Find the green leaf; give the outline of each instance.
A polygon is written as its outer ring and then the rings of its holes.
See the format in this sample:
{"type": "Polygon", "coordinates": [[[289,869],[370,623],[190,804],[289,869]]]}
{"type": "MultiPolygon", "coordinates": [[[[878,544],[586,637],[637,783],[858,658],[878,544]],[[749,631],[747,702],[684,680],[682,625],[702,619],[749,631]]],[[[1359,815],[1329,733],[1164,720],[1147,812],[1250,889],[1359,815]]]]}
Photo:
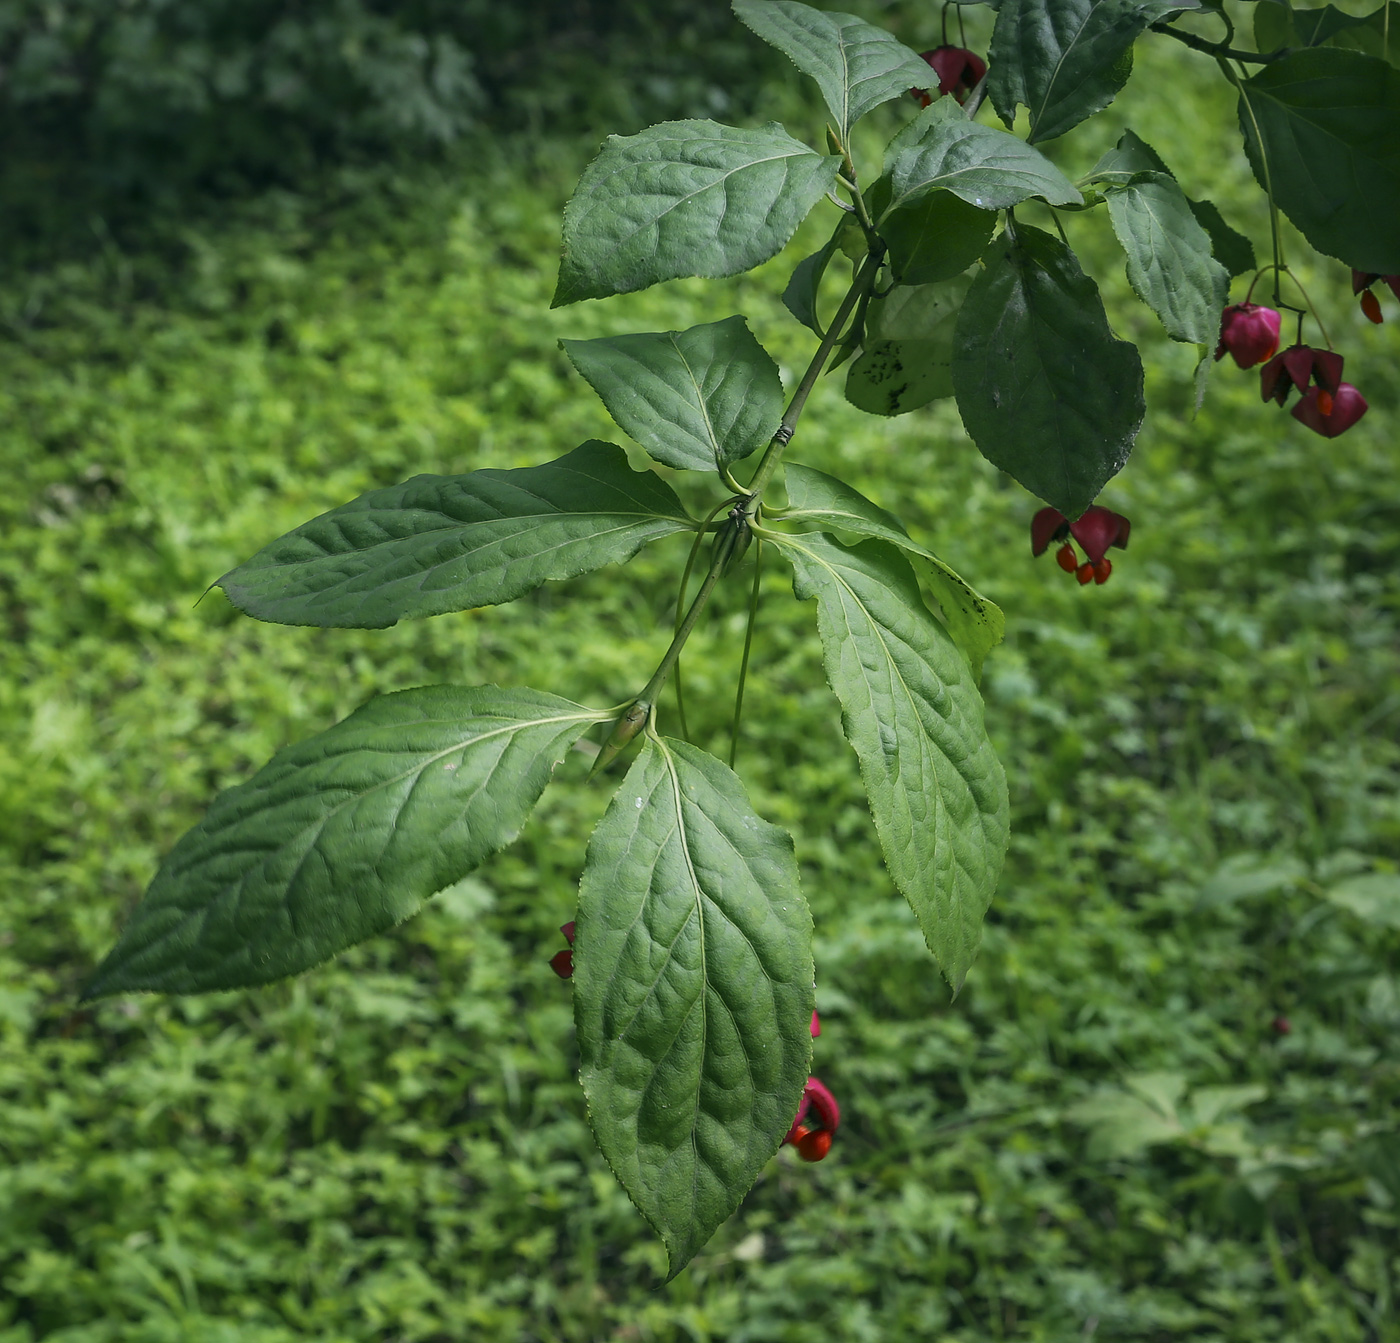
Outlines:
{"type": "Polygon", "coordinates": [[[787,463],[785,467],[789,508],[781,513],[782,522],[808,524],[886,540],[900,548],[932,591],[955,643],[967,657],[975,678],[979,681],[985,656],[1004,637],[1005,619],[999,607],[981,594],[938,557],[911,539],[898,519],[842,481],[799,463],[787,463]]]}
{"type": "Polygon", "coordinates": [[[1216,206],[1209,200],[1190,200],[1189,204],[1193,214],[1210,238],[1213,256],[1223,265],[1230,278],[1255,271],[1257,265],[1256,256],[1251,241],[1227,223],[1216,206]]]}
{"type": "Polygon", "coordinates": [[[1083,196],[1056,166],[1037,150],[1013,135],[969,120],[953,98],[936,99],[911,125],[920,127],[918,134],[894,153],[887,170],[889,198],[884,214],[910,206],[933,192],[946,189],[970,204],[986,210],[1006,209],[1036,195],[1053,204],[1079,203],[1083,196]]]}
{"type": "Polygon", "coordinates": [[[985,456],[1068,517],[1075,519],[1126,461],[1144,414],[1142,365],[1135,347],[1112,336],[1096,284],[1081,271],[1073,254],[1058,238],[1018,223],[1014,236],[1005,231],[994,245],[985,270],[974,280],[957,321],[953,375],[959,409],[969,434],[985,456]]]}
{"type": "Polygon", "coordinates": [[[1199,0],[1005,0],[1000,7],[988,56],[990,97],[1004,124],[1012,125],[1018,102],[1029,109],[1032,143],[1057,137],[1107,105],[1125,83],[1131,70],[1131,46],[1145,28],[1172,12],[1200,9],[1199,0]]]}
{"type": "Polygon", "coordinates": [[[1387,43],[1387,6],[1383,5],[1366,15],[1349,15],[1330,4],[1317,8],[1294,9],[1275,0],[1262,0],[1255,5],[1253,26],[1256,46],[1262,52],[1271,52],[1286,47],[1314,47],[1325,45],[1359,51],[1395,64],[1400,58],[1400,4],[1390,4],[1389,29],[1391,40],[1387,43]]]}
{"type": "Polygon", "coordinates": [[[610,717],[537,691],[431,686],[379,696],[324,733],[283,749],[249,781],[222,792],[201,822],[183,836],[169,853],[113,951],[106,957],[84,995],[89,998],[127,991],[194,992],[258,985],[305,970],[413,915],[428,897],[450,885],[514,839],[564,754],[589,726],[610,717]]]}
{"type": "Polygon", "coordinates": [[[836,157],[820,155],[792,137],[775,122],[759,130],[732,128],[710,121],[688,120],[663,123],[630,137],[609,136],[599,156],[587,167],[563,215],[563,256],[553,306],[639,290],[664,280],[687,276],[726,277],[755,267],[779,252],[817,201],[833,186],[841,162],[836,157]]]}
{"type": "Polygon", "coordinates": [[[897,281],[904,285],[925,285],[954,278],[979,259],[991,241],[997,213],[971,205],[949,191],[936,191],[905,207],[888,212],[879,226],[888,248],[890,262],[897,281]]]}
{"type": "Polygon", "coordinates": [[[821,339],[827,333],[820,321],[817,305],[821,283],[832,259],[839,249],[841,232],[847,222],[844,217],[827,243],[817,252],[803,259],[795,268],[782,296],[782,301],[792,315],[821,339]]]}
{"type": "Polygon", "coordinates": [[[543,582],[571,577],[607,564],[627,561],[647,542],[694,527],[671,488],[652,472],[632,472],[618,446],[592,439],[553,463],[514,470],[489,469],[452,477],[422,475],[395,486],[374,491],[301,525],[217,580],[235,606],[257,618],[286,624],[349,628],[383,628],[403,618],[427,616],[511,601],[543,582]]]}
{"type": "MultiPolygon", "coordinates": [[[[1196,201],[1185,198],[1195,220],[1205,231],[1210,241],[1212,255],[1224,266],[1231,277],[1256,269],[1254,250],[1249,240],[1226,223],[1217,207],[1209,201],[1196,201]]],[[[1114,149],[1105,154],[1090,172],[1089,179],[1126,185],[1138,174],[1156,172],[1175,178],[1159,154],[1130,130],[1125,130],[1114,149]]],[[[1217,328],[1206,342],[1213,346],[1219,336],[1217,328]]]]}
{"type": "Polygon", "coordinates": [[[946,630],[923,603],[910,563],[886,540],[868,540],[852,548],[818,532],[776,540],[797,571],[793,590],[801,601],[815,596],[828,678],[841,703],[844,732],[856,751],[889,871],[914,910],[928,946],[955,992],[963,982],[979,942],[982,918],[996,887],[1007,842],[1008,804],[1005,775],[985,732],[982,702],[967,664],[946,630]]]}
{"type": "Polygon", "coordinates": [[[683,742],[650,737],[589,841],[577,916],[573,984],[581,1076],[593,1130],[606,1159],[638,1208],[665,1241],[673,1278],[733,1212],[779,1145],[797,1111],[811,1059],[810,1018],[814,1003],[811,917],[801,891],[791,838],[754,814],[738,776],[713,757],[683,742]]]}
{"type": "Polygon", "coordinates": [[[952,395],[951,366],[956,315],[969,287],[971,276],[963,275],[938,285],[896,286],[886,297],[870,302],[861,356],[851,365],[845,388],[847,399],[859,408],[875,414],[896,415],[912,411],[934,399],[952,395]]]}
{"type": "Polygon", "coordinates": [[[1173,178],[1165,172],[1143,172],[1132,175],[1124,184],[1108,186],[1105,193],[1113,229],[1127,256],[1127,276],[1135,294],[1157,314],[1171,339],[1203,345],[1217,339],[1230,279],[1224,267],[1213,258],[1210,237],[1197,221],[1188,201],[1173,178]]]}
{"type": "Polygon", "coordinates": [[[1265,67],[1243,83],[1239,114],[1248,156],[1259,182],[1272,181],[1276,203],[1315,248],[1359,270],[1384,274],[1400,272],[1400,73],[1381,60],[1355,52],[1320,48],[1297,52],[1265,67]]]}
{"type": "Polygon", "coordinates": [[[561,342],[571,361],[597,392],[615,421],[659,462],[678,469],[715,470],[744,457],[769,440],[782,419],[783,389],[776,364],[753,336],[741,315],[678,332],[646,333],[561,342]]]}
{"type": "Polygon", "coordinates": [[[897,41],[890,33],[853,15],[819,10],[792,0],[734,0],[733,12],[762,39],[786,54],[801,71],[816,80],[845,144],[851,127],[870,110],[917,87],[927,87],[931,69],[917,54],[897,41]]]}

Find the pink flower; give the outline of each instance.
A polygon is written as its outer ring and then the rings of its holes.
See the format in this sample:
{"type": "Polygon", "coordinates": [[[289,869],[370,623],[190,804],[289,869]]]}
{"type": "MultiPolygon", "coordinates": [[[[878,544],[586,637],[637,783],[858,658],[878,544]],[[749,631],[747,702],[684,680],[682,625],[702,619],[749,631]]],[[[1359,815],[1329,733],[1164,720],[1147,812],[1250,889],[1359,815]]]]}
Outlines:
{"type": "Polygon", "coordinates": [[[1226,306],[1223,311],[1220,341],[1214,357],[1218,361],[1229,351],[1240,368],[1250,368],[1270,358],[1277,349],[1280,330],[1280,316],[1277,311],[1251,303],[1226,306]]]}
{"type": "Polygon", "coordinates": [[[1366,413],[1368,406],[1363,396],[1352,384],[1342,382],[1331,400],[1331,409],[1325,414],[1322,408],[1322,398],[1328,394],[1319,386],[1314,386],[1294,405],[1291,412],[1295,419],[1326,438],[1336,437],[1351,427],[1366,413]]]}

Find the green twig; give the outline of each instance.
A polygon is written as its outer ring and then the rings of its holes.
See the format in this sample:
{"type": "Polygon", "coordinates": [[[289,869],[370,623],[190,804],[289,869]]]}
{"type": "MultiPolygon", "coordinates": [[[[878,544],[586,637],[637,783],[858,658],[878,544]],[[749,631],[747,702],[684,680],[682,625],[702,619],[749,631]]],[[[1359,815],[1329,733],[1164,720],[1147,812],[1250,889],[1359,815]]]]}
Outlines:
{"type": "Polygon", "coordinates": [[[764,541],[756,539],[754,574],[747,625],[739,675],[731,731],[731,744],[728,763],[731,769],[735,766],[742,714],[743,703],[753,635],[759,606],[761,567],[764,541]]]}
{"type": "Polygon", "coordinates": [[[1231,47],[1226,43],[1214,42],[1171,26],[1165,20],[1149,25],[1151,30],[1171,37],[1193,49],[1210,55],[1220,60],[1230,59],[1249,64],[1267,65],[1291,55],[1293,48],[1284,47],[1269,53],[1252,52],[1231,47]]]}

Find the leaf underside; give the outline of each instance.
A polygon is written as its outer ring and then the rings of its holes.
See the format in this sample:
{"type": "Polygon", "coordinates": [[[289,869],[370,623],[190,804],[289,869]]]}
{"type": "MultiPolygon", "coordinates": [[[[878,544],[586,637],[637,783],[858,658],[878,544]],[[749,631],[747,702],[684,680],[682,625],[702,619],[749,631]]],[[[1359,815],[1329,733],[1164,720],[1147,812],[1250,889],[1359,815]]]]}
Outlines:
{"type": "Polygon", "coordinates": [[[810,915],[801,892],[791,838],[753,813],[739,778],[719,761],[683,741],[649,738],[591,838],[581,885],[574,951],[574,996],[582,1082],[598,1144],[624,1188],[665,1242],[673,1278],[732,1213],[779,1145],[794,1116],[811,1063],[810,1019],[814,998],[810,915]]]}
{"type": "Polygon", "coordinates": [[[557,697],[532,690],[432,686],[378,696],[331,729],[280,751],[253,778],[220,794],[202,821],[182,837],[168,855],[113,951],[104,960],[84,995],[88,998],[132,990],[185,993],[259,985],[305,970],[413,915],[425,899],[454,882],[514,839],[564,754],[589,726],[607,717],[557,697]]]}

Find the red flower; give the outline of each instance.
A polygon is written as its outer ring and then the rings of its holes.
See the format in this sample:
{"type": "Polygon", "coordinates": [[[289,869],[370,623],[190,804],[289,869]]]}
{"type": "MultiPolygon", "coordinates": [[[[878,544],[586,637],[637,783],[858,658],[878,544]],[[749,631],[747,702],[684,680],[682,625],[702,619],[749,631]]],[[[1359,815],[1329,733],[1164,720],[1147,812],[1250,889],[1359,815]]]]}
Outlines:
{"type": "MultiPolygon", "coordinates": [[[[945,45],[920,54],[939,77],[938,94],[943,95],[951,93],[960,104],[986,74],[986,64],[979,56],[968,50],[945,45]]],[[[927,90],[913,89],[909,93],[926,108],[933,100],[927,90]]]]}
{"type": "Polygon", "coordinates": [[[1282,406],[1290,390],[1296,388],[1301,394],[1308,391],[1314,378],[1323,395],[1321,410],[1325,414],[1331,414],[1331,402],[1340,387],[1344,358],[1337,353],[1296,344],[1271,358],[1261,371],[1261,395],[1264,400],[1272,399],[1282,406]]]}
{"type": "Polygon", "coordinates": [[[1352,384],[1342,382],[1331,400],[1331,408],[1324,412],[1322,398],[1327,395],[1323,388],[1316,386],[1310,390],[1294,405],[1291,413],[1297,420],[1324,437],[1333,438],[1346,431],[1366,413],[1368,406],[1363,396],[1352,384]]]}
{"type": "Polygon", "coordinates": [[[1240,368],[1250,368],[1270,358],[1277,350],[1280,328],[1280,314],[1275,310],[1250,303],[1226,306],[1223,311],[1220,340],[1214,357],[1218,361],[1229,351],[1240,368]]]}
{"type": "Polygon", "coordinates": [[[1111,547],[1127,548],[1131,525],[1129,518],[1095,504],[1071,524],[1058,510],[1048,507],[1038,511],[1031,521],[1032,554],[1039,557],[1053,541],[1072,537],[1082,548],[1087,558],[1085,563],[1079,564],[1073,546],[1067,542],[1056,552],[1057,563],[1067,572],[1074,573],[1081,585],[1091,582],[1102,584],[1111,575],[1112,567],[1104,552],[1111,547]]]}

